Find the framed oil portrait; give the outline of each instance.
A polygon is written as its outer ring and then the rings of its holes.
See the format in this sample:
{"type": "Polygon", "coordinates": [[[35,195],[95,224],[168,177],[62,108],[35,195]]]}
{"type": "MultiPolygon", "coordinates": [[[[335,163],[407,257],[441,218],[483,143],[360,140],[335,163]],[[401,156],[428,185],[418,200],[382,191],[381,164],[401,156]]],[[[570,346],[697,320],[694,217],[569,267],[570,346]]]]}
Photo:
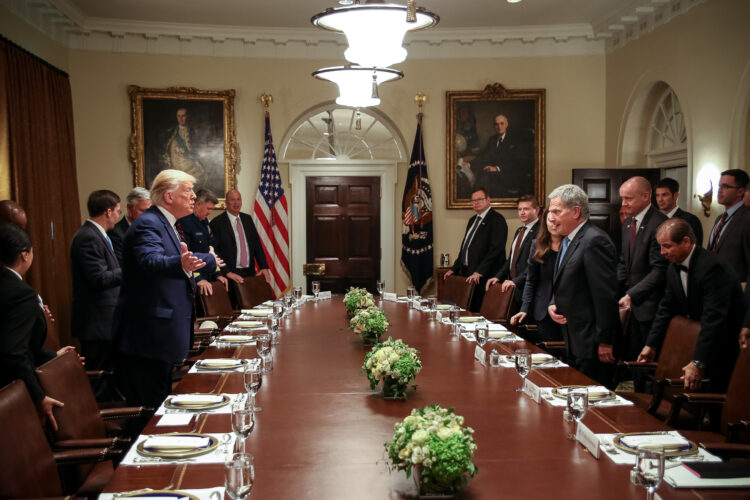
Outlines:
{"type": "Polygon", "coordinates": [[[545,89],[515,90],[505,89],[500,83],[488,85],[481,91],[446,91],[447,146],[446,173],[448,194],[447,198],[447,208],[471,208],[471,191],[480,186],[488,189],[493,206],[501,208],[515,208],[517,198],[526,194],[534,195],[543,206],[545,181],[545,89]]]}
{"type": "Polygon", "coordinates": [[[127,87],[131,99],[132,125],[129,153],[133,166],[135,186],[150,188],[152,181],[161,170],[172,168],[184,171],[196,177],[194,189],[209,188],[220,200],[216,208],[225,209],[225,193],[236,186],[237,145],[234,121],[234,90],[212,91],[181,87],[173,87],[162,89],[143,88],[131,85],[127,87]]]}

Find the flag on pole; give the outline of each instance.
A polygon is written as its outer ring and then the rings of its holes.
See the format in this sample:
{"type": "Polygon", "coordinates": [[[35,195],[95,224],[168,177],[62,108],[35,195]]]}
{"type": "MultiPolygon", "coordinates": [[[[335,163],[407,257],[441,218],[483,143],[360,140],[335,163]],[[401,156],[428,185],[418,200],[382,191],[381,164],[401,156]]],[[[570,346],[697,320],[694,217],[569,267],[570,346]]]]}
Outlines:
{"type": "Polygon", "coordinates": [[[422,137],[421,112],[418,116],[417,129],[413,146],[402,203],[402,267],[409,276],[414,287],[420,292],[433,276],[433,238],[431,190],[426,167],[422,137]]]}
{"type": "Polygon", "coordinates": [[[252,218],[261,240],[269,268],[270,278],[270,284],[276,297],[283,295],[287,289],[290,281],[289,246],[287,203],[277,165],[270,126],[270,116],[267,110],[265,116],[265,148],[258,191],[256,195],[252,218]]]}

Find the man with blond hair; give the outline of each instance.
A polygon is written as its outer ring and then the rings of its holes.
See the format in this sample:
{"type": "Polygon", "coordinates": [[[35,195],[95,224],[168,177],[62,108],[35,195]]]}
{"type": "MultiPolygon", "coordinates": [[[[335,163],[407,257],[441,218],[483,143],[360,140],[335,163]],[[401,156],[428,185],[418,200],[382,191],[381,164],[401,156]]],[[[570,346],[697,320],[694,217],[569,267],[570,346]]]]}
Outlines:
{"type": "Polygon", "coordinates": [[[160,172],[154,180],[150,192],[152,206],[133,222],[125,237],[123,252],[123,278],[113,328],[117,355],[115,371],[118,386],[130,404],[157,407],[171,391],[171,377],[173,366],[185,358],[191,345],[195,286],[193,272],[206,266],[213,268],[218,264],[213,254],[189,252],[186,244],[182,242],[175,227],[176,220],[192,213],[195,197],[192,176],[181,171],[170,169],[160,172]]]}

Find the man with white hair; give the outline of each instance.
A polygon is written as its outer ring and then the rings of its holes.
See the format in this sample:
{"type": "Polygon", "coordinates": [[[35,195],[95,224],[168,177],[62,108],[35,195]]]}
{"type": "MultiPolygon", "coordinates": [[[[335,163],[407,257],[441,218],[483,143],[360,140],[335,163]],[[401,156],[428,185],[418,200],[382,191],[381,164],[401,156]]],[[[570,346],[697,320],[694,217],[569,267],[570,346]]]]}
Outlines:
{"type": "Polygon", "coordinates": [[[122,256],[123,242],[127,231],[135,219],[151,206],[150,194],[148,190],[142,187],[136,187],[128,193],[126,200],[126,213],[122,218],[112,229],[107,231],[107,234],[110,238],[114,252],[121,266],[122,264],[122,256]]]}
{"type": "Polygon", "coordinates": [[[215,268],[217,261],[211,253],[190,253],[185,243],[181,241],[175,226],[176,220],[192,213],[195,197],[192,176],[181,171],[169,169],[159,173],[154,180],[150,192],[152,206],[133,222],[125,237],[123,252],[123,278],[113,328],[117,355],[115,371],[117,384],[130,404],[157,407],[171,391],[171,377],[173,366],[185,358],[191,345],[195,286],[193,272],[204,267],[215,268]]]}
{"type": "Polygon", "coordinates": [[[562,326],[563,336],[567,345],[568,363],[586,375],[605,385],[611,385],[615,359],[612,350],[612,344],[621,327],[619,319],[617,289],[617,263],[615,247],[607,233],[590,222],[587,194],[579,187],[570,184],[557,187],[549,196],[549,221],[557,233],[564,236],[553,275],[552,296],[548,310],[550,317],[562,326]]]}

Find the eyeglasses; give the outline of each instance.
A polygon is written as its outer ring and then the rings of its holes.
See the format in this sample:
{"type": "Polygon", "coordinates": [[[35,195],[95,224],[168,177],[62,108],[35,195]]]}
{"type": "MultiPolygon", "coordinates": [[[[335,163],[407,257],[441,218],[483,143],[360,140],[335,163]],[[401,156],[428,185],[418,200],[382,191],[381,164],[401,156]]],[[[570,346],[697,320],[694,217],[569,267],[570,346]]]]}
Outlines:
{"type": "Polygon", "coordinates": [[[478,202],[482,201],[486,199],[486,197],[482,197],[482,198],[471,199],[471,202],[474,203],[474,202],[478,202]]]}
{"type": "Polygon", "coordinates": [[[719,184],[719,189],[737,189],[745,187],[743,186],[734,186],[726,184],[719,184]]]}

